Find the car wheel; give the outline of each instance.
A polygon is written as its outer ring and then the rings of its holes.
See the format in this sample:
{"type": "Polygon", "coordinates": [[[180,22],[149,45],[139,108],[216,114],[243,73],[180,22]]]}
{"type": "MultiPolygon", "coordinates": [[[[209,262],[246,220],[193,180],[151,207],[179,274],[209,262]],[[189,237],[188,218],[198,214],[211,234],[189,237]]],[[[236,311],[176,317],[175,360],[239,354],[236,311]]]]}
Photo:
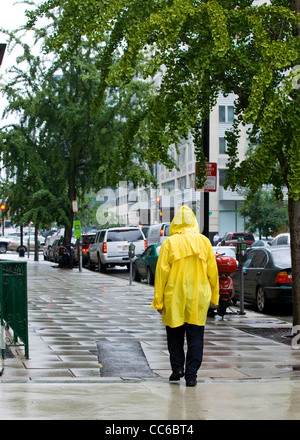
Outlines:
{"type": "Polygon", "coordinates": [[[152,273],[150,268],[148,266],[147,271],[147,283],[153,285],[154,283],[154,277],[152,273]]]}
{"type": "Polygon", "coordinates": [[[141,279],[138,273],[138,271],[135,265],[133,263],[132,272],[132,276],[134,281],[141,281],[141,279]]]}
{"type": "Polygon", "coordinates": [[[90,270],[94,270],[95,268],[94,264],[91,262],[90,256],[88,256],[88,269],[90,270]]]}
{"type": "Polygon", "coordinates": [[[257,291],[256,298],[256,304],[257,310],[261,313],[265,312],[266,311],[267,301],[266,297],[265,292],[262,286],[259,286],[257,291]]]}
{"type": "Polygon", "coordinates": [[[2,254],[7,252],[7,245],[5,244],[0,244],[0,253],[2,254]]]}
{"type": "Polygon", "coordinates": [[[99,272],[104,273],[106,272],[106,265],[104,264],[102,264],[99,254],[98,256],[98,264],[99,272]]]}

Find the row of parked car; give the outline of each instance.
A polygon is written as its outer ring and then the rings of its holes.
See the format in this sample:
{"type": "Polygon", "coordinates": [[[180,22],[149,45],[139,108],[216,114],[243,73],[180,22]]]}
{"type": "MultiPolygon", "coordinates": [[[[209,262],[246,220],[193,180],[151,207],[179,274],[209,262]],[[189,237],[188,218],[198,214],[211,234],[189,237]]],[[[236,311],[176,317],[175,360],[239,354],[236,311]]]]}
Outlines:
{"type": "MultiPolygon", "coordinates": [[[[133,264],[133,277],[135,281],[147,280],[148,284],[154,284],[156,266],[162,242],[168,237],[170,224],[166,223],[147,227],[124,227],[103,229],[94,234],[83,235],[82,256],[83,265],[92,270],[98,267],[99,271],[104,272],[110,267],[121,266],[129,266],[129,244],[133,243],[135,247],[135,258],[133,264]]],[[[270,303],[292,303],[292,289],[291,258],[289,240],[289,234],[280,234],[271,242],[260,240],[252,242],[247,249],[247,256],[243,267],[244,283],[244,301],[255,304],[259,312],[265,312],[270,303]]],[[[62,240],[56,237],[48,237],[44,249],[44,258],[58,263],[58,250],[62,240]]],[[[227,246],[219,245],[213,247],[213,252],[236,258],[236,249],[234,245],[227,246]]],[[[240,271],[238,270],[233,277],[235,293],[234,300],[238,302],[240,291],[240,271]]],[[[74,238],[73,244],[75,265],[78,260],[76,241],[74,238]]]]}

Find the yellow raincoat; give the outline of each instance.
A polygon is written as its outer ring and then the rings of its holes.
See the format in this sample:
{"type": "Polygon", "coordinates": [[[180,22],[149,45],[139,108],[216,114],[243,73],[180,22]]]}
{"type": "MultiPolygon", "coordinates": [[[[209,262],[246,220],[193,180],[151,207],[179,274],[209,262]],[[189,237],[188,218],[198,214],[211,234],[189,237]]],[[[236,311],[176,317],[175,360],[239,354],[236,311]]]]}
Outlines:
{"type": "Polygon", "coordinates": [[[163,324],[173,328],[180,326],[186,323],[204,326],[206,321],[207,313],[210,302],[218,306],[219,296],[219,288],[218,271],[215,256],[209,239],[199,233],[199,228],[195,215],[189,207],[182,206],[175,215],[170,227],[169,237],[162,244],[156,268],[154,298],[151,306],[157,310],[163,310],[162,317],[163,324]]]}

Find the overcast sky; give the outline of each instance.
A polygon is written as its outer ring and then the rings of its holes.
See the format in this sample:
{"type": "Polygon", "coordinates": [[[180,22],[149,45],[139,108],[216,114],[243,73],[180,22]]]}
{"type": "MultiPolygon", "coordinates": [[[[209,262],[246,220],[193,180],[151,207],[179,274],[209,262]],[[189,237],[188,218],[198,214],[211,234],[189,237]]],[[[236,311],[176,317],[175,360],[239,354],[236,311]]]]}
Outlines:
{"type": "MultiPolygon", "coordinates": [[[[26,23],[25,10],[30,8],[29,6],[19,2],[15,0],[1,0],[0,24],[0,28],[3,28],[7,30],[12,31],[20,27],[26,23]]],[[[0,69],[0,82],[7,82],[8,78],[4,71],[14,64],[16,56],[20,53],[16,48],[11,54],[7,47],[0,69]]],[[[3,111],[5,107],[5,99],[0,95],[0,126],[6,125],[7,123],[11,121],[11,118],[3,120],[1,120],[3,111]]],[[[0,43],[7,43],[8,37],[4,34],[0,32],[0,43]]],[[[25,34],[24,38],[27,38],[25,34]]]]}
{"type": "MultiPolygon", "coordinates": [[[[30,7],[21,3],[16,2],[16,0],[2,0],[1,2],[0,23],[0,27],[7,29],[11,31],[21,26],[26,23],[25,10],[30,7]]],[[[9,66],[11,62],[15,55],[6,52],[2,63],[1,70],[1,74],[9,66]]],[[[4,44],[7,40],[6,35],[0,33],[0,42],[4,44]]]]}

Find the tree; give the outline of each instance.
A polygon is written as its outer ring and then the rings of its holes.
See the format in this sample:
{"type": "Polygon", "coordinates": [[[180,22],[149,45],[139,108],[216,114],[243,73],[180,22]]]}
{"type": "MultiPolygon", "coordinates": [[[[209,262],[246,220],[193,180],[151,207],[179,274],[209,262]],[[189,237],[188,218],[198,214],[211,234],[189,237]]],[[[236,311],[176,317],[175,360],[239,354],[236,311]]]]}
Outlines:
{"type": "MultiPolygon", "coordinates": [[[[252,0],[233,1],[229,0],[149,0],[145,2],[130,0],[93,1],[89,0],[47,0],[34,12],[28,14],[30,28],[38,16],[53,10],[60,13],[59,26],[47,43],[62,54],[69,51],[68,41],[71,34],[84,35],[93,42],[103,41],[105,36],[109,36],[108,57],[119,47],[124,51],[117,69],[100,72],[108,83],[118,81],[124,85],[134,77],[137,57],[142,50],[148,53],[149,60],[144,70],[144,76],[157,74],[162,67],[161,81],[155,95],[149,97],[147,111],[144,112],[143,123],[147,125],[148,143],[152,145],[154,158],[161,157],[162,163],[167,162],[169,146],[193,130],[200,118],[204,119],[216,101],[219,90],[225,93],[234,92],[236,97],[234,129],[227,137],[229,147],[228,184],[233,188],[238,184],[255,191],[265,183],[271,183],[279,191],[283,184],[287,185],[291,239],[294,313],[294,325],[300,325],[300,204],[299,111],[299,87],[295,85],[296,67],[299,63],[299,1],[275,0],[261,6],[252,6],[252,0]],[[238,157],[238,141],[241,124],[250,124],[249,137],[260,139],[250,158],[240,163],[238,157]]],[[[204,179],[204,155],[198,147],[202,165],[199,178],[200,184],[204,179]]]]}
{"type": "MultiPolygon", "coordinates": [[[[122,132],[131,129],[123,123],[127,119],[134,128],[134,122],[131,118],[133,109],[142,107],[144,97],[151,84],[135,80],[124,90],[120,91],[112,87],[106,89],[105,98],[96,109],[94,99],[101,84],[101,78],[98,71],[106,65],[103,59],[103,48],[82,40],[77,42],[67,60],[53,56],[51,62],[44,62],[40,56],[34,56],[27,45],[24,45],[24,55],[17,60],[27,64],[27,69],[13,67],[14,79],[3,90],[9,101],[7,112],[17,111],[21,116],[20,124],[13,127],[7,127],[2,131],[4,164],[7,168],[9,177],[28,181],[29,177],[32,186],[30,194],[24,194],[24,183],[15,186],[12,194],[14,206],[22,207],[22,220],[33,217],[38,225],[45,221],[46,209],[51,209],[52,221],[65,222],[65,242],[70,243],[73,223],[72,200],[83,200],[85,193],[92,189],[98,190],[108,184],[113,185],[126,178],[130,179],[135,183],[142,181],[147,182],[154,178],[145,170],[141,135],[137,136],[135,141],[128,144],[123,142],[122,132]],[[13,142],[18,133],[22,133],[22,139],[17,143],[13,142]],[[26,155],[25,150],[28,155],[22,165],[18,158],[26,155]],[[60,209],[55,209],[54,196],[60,204],[60,209]],[[27,200],[19,200],[24,195],[27,200]]],[[[117,56],[110,63],[116,62],[117,56]]],[[[137,110],[133,115],[136,119],[137,110]]]]}
{"type": "Polygon", "coordinates": [[[239,209],[239,213],[246,218],[245,226],[247,231],[254,233],[258,230],[260,239],[263,237],[268,238],[274,235],[274,234],[282,229],[288,230],[288,211],[287,204],[282,201],[279,201],[273,191],[267,190],[259,190],[253,194],[252,192],[246,191],[245,198],[241,208],[239,209]]]}

